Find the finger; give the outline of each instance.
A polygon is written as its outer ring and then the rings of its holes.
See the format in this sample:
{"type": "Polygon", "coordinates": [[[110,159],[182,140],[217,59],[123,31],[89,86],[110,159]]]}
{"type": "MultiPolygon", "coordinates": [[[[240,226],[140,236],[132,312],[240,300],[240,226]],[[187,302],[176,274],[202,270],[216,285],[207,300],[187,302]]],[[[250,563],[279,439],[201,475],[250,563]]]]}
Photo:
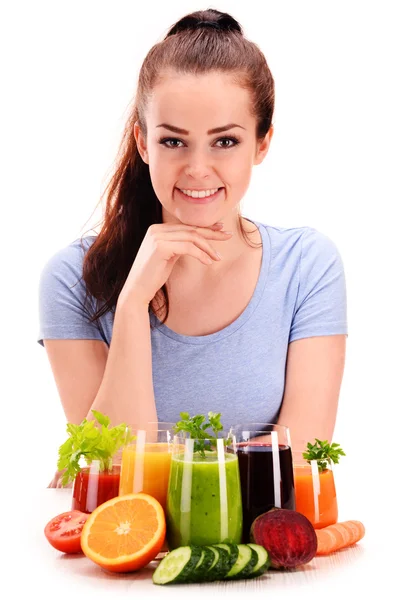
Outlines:
{"type": "Polygon", "coordinates": [[[151,225],[149,229],[154,232],[165,231],[180,231],[187,230],[189,231],[195,229],[199,231],[218,231],[222,229],[225,223],[222,222],[218,222],[208,227],[203,227],[195,225],[189,225],[181,223],[169,223],[155,224],[151,225]]]}
{"type": "Polygon", "coordinates": [[[186,256],[191,256],[197,259],[205,265],[209,265],[214,263],[214,260],[220,260],[217,258],[213,258],[208,252],[203,250],[197,246],[191,241],[181,241],[183,240],[176,241],[164,240],[164,247],[162,251],[168,258],[169,261],[177,258],[175,257],[186,256]]]}
{"type": "Polygon", "coordinates": [[[168,231],[164,230],[159,230],[153,234],[156,239],[171,239],[171,235],[178,235],[178,239],[187,239],[187,235],[194,236],[200,240],[208,240],[225,241],[232,238],[233,232],[220,231],[207,229],[202,229],[192,228],[188,230],[172,230],[168,231]]]}
{"type": "Polygon", "coordinates": [[[228,232],[215,229],[216,230],[204,228],[192,228],[188,231],[199,233],[198,234],[205,238],[218,240],[222,240],[229,239],[233,235],[232,231],[228,232]]]}
{"type": "Polygon", "coordinates": [[[221,259],[213,248],[211,248],[211,252],[207,249],[203,250],[200,246],[190,241],[179,241],[174,243],[178,245],[182,248],[182,255],[192,256],[202,262],[203,264],[210,265],[217,261],[221,260],[221,259]]]}
{"type": "MultiPolygon", "coordinates": [[[[214,247],[200,234],[196,231],[179,231],[175,232],[170,232],[163,234],[157,234],[157,241],[163,241],[167,243],[173,241],[180,242],[184,241],[193,244],[203,251],[209,255],[211,259],[216,260],[220,260],[220,257],[214,247]]],[[[221,239],[222,235],[218,231],[219,235],[218,239],[221,239]]],[[[223,236],[224,239],[229,236],[223,236]]]]}

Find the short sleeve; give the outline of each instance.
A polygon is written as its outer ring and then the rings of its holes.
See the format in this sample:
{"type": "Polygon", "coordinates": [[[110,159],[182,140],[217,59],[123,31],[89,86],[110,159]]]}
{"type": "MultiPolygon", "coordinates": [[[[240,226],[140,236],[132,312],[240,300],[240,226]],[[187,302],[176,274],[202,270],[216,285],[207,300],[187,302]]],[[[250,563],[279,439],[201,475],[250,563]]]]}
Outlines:
{"type": "Polygon", "coordinates": [[[299,265],[299,277],[298,292],[289,337],[289,343],[295,340],[308,337],[342,334],[348,335],[347,315],[346,283],[343,262],[337,248],[331,239],[325,235],[312,228],[307,228],[302,237],[301,255],[299,265]]]}
{"type": "MultiPolygon", "coordinates": [[[[90,296],[85,303],[86,287],[82,278],[82,270],[84,251],[79,240],[60,250],[48,260],[41,272],[39,280],[39,332],[36,341],[43,346],[43,339],[96,339],[106,341],[98,325],[89,321],[90,317],[93,312],[94,303],[90,296]]],[[[89,238],[83,238],[83,242],[87,247],[89,238]]]]}

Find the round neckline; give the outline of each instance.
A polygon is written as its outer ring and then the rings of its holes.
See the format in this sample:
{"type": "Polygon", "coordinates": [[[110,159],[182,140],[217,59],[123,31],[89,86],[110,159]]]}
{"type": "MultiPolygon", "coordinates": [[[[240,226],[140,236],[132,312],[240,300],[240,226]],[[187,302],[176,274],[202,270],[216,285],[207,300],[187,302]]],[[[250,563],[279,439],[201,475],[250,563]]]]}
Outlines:
{"type": "Polygon", "coordinates": [[[271,245],[269,236],[266,227],[257,221],[252,220],[246,217],[247,220],[256,225],[260,233],[262,245],[262,255],[261,266],[256,286],[252,296],[249,302],[242,313],[236,320],[226,327],[214,333],[202,336],[189,336],[177,333],[161,322],[151,309],[150,314],[150,319],[152,324],[155,328],[155,330],[176,341],[183,343],[197,345],[212,343],[220,340],[232,334],[245,324],[257,307],[262,297],[267,282],[269,271],[271,251],[271,245]]]}

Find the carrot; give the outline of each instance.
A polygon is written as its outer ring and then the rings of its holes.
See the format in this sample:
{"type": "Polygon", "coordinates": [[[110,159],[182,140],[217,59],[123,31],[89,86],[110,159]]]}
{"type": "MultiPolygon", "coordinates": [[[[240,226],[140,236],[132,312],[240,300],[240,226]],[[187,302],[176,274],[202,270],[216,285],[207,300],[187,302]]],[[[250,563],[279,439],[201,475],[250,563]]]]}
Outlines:
{"type": "Polygon", "coordinates": [[[317,535],[317,555],[322,555],[329,554],[332,550],[332,548],[336,546],[337,543],[335,535],[326,527],[318,530],[315,530],[317,535]]]}
{"type": "Polygon", "coordinates": [[[317,550],[316,555],[326,555],[338,550],[352,545],[361,540],[365,534],[365,527],[360,521],[350,520],[348,521],[340,522],[315,531],[317,536],[317,550]]]}

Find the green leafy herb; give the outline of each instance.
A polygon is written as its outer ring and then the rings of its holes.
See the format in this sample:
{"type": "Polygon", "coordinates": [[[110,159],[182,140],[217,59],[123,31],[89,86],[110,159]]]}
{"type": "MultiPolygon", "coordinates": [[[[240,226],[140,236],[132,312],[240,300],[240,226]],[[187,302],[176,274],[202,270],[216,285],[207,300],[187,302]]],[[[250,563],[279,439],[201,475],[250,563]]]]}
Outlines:
{"type": "Polygon", "coordinates": [[[69,483],[74,480],[77,474],[81,470],[80,461],[83,456],[89,466],[93,460],[100,460],[100,470],[105,471],[110,470],[112,466],[112,458],[119,449],[134,438],[131,434],[129,427],[124,423],[110,428],[110,419],[98,411],[92,410],[94,416],[97,423],[93,420],[84,419],[79,425],[68,423],[67,426],[68,439],[59,447],[57,468],[61,471],[65,470],[62,479],[62,485],[65,486],[69,483]]]}
{"type": "Polygon", "coordinates": [[[303,453],[303,458],[307,460],[310,464],[310,460],[317,460],[318,468],[320,472],[326,470],[328,461],[331,461],[336,464],[339,462],[340,456],[347,456],[337,443],[329,444],[327,440],[323,441],[315,438],[315,444],[307,443],[307,451],[303,453]]]}
{"type": "MultiPolygon", "coordinates": [[[[194,444],[194,452],[198,452],[202,459],[206,457],[205,452],[214,450],[217,442],[218,432],[223,430],[223,427],[220,421],[221,413],[208,412],[208,422],[204,415],[197,415],[192,417],[186,412],[181,412],[180,414],[181,420],[177,422],[174,428],[174,433],[185,432],[190,433],[190,438],[197,440],[194,444]],[[212,433],[208,431],[211,427],[212,433]]],[[[227,444],[228,443],[225,439],[223,443],[227,444]]]]}

